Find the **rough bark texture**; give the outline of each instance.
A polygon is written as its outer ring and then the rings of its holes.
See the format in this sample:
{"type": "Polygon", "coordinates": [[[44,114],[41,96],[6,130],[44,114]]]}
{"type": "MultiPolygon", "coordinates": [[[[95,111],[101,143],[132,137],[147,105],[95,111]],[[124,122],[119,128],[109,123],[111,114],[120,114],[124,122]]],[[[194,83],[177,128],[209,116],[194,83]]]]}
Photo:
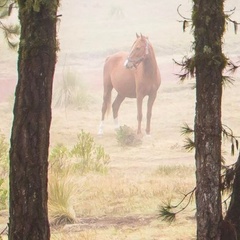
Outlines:
{"type": "Polygon", "coordinates": [[[196,105],[195,128],[195,139],[196,151],[195,155],[196,165],[196,179],[197,183],[196,193],[197,215],[197,240],[220,240],[220,227],[222,219],[220,184],[221,158],[221,109],[222,87],[222,71],[225,66],[225,58],[222,52],[222,37],[224,30],[225,20],[223,10],[223,0],[194,0],[193,13],[192,17],[194,26],[195,48],[196,84],[196,105]]]}
{"type": "Polygon", "coordinates": [[[10,207],[9,240],[24,240],[28,239],[41,240],[50,239],[50,235],[47,208],[47,201],[48,197],[47,192],[48,158],[49,136],[49,132],[51,120],[51,109],[52,87],[53,77],[55,68],[57,44],[56,41],[56,13],[58,4],[58,0],[45,1],[39,0],[33,1],[19,0],[19,17],[21,25],[21,30],[18,65],[18,82],[15,95],[14,116],[11,139],[10,158],[10,207]]]}

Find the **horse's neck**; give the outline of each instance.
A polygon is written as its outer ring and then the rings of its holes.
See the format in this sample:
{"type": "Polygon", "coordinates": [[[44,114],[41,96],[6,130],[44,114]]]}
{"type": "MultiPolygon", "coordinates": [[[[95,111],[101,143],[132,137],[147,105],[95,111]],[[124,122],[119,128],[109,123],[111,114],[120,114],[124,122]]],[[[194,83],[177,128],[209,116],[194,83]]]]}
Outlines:
{"type": "Polygon", "coordinates": [[[157,64],[154,52],[152,48],[153,47],[149,47],[149,51],[148,55],[143,62],[144,73],[148,75],[149,75],[153,76],[151,75],[157,74],[157,64]]]}

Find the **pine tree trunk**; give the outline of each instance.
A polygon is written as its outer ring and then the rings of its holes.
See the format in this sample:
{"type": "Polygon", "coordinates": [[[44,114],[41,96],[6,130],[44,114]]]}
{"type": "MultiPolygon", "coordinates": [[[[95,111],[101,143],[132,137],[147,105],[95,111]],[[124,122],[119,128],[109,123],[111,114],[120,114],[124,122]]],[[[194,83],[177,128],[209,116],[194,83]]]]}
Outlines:
{"type": "Polygon", "coordinates": [[[47,194],[49,133],[51,121],[51,109],[52,87],[53,77],[55,68],[57,44],[56,41],[56,13],[58,4],[58,0],[44,1],[37,0],[35,1],[19,0],[19,17],[21,25],[21,30],[18,65],[18,82],[15,95],[14,116],[11,139],[10,158],[10,207],[9,240],[16,240],[32,239],[37,240],[46,240],[50,239],[47,204],[48,195],[47,194]]]}
{"type": "Polygon", "coordinates": [[[192,20],[193,19],[195,43],[196,88],[196,104],[195,127],[195,139],[196,151],[195,155],[196,165],[196,178],[197,184],[196,193],[197,215],[197,240],[220,240],[220,228],[222,217],[220,183],[221,159],[221,109],[222,87],[222,72],[226,63],[225,57],[222,53],[222,37],[224,30],[225,20],[223,10],[223,0],[214,1],[204,0],[194,0],[192,20]]]}

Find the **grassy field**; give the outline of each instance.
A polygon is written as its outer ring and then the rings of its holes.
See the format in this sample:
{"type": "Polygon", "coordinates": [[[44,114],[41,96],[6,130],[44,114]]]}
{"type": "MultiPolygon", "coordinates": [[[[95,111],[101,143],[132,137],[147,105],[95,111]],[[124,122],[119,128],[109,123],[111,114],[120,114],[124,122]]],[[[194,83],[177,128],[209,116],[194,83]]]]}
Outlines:
{"type": "MultiPolygon", "coordinates": [[[[176,8],[182,3],[181,11],[184,16],[191,17],[191,2],[174,0],[166,1],[150,1],[134,0],[130,2],[125,0],[84,1],[70,0],[62,2],[59,12],[62,16],[58,29],[60,48],[54,81],[53,106],[51,131],[50,154],[61,143],[70,152],[77,143],[79,134],[83,131],[91,135],[95,144],[102,147],[110,157],[106,172],[87,172],[83,173],[76,159],[69,155],[57,158],[62,175],[56,175],[59,170],[49,169],[49,198],[57,200],[57,188],[62,194],[58,205],[54,201],[49,203],[49,215],[52,223],[58,210],[75,220],[74,224],[66,224],[59,226],[52,225],[52,240],[72,239],[93,240],[195,240],[195,205],[193,200],[185,211],[177,215],[176,221],[171,224],[162,221],[158,216],[160,206],[171,201],[176,205],[185,194],[191,191],[195,185],[194,153],[184,151],[184,138],[181,134],[181,126],[186,123],[193,127],[195,104],[194,79],[191,79],[184,83],[180,83],[176,76],[180,69],[173,63],[172,59],[180,60],[185,55],[191,55],[192,36],[190,28],[183,34],[181,19],[177,14],[176,8]],[[137,146],[121,146],[118,142],[111,115],[105,120],[105,133],[101,137],[97,135],[101,115],[102,93],[102,70],[105,59],[109,54],[119,50],[129,50],[134,40],[136,32],[147,35],[154,47],[162,78],[162,83],[153,110],[151,137],[143,135],[141,139],[142,143],[137,146]],[[71,91],[71,102],[66,102],[66,91],[71,91]]],[[[5,89],[0,105],[1,124],[0,129],[8,141],[11,131],[14,87],[17,79],[16,68],[17,54],[2,50],[6,59],[0,63],[4,71],[0,79],[1,89],[5,89]]],[[[224,88],[222,113],[223,123],[231,127],[236,135],[240,136],[239,117],[239,74],[236,72],[234,85],[224,88]]],[[[135,131],[137,126],[136,115],[136,102],[132,99],[126,99],[121,106],[119,114],[120,125],[126,125],[135,131]]],[[[229,29],[224,40],[224,49],[229,56],[237,60],[240,52],[237,35],[235,36],[229,24],[229,29]]],[[[236,157],[230,155],[230,143],[223,139],[223,150],[227,163],[232,163],[236,157]]],[[[4,210],[0,216],[2,230],[9,218],[4,210]]],[[[238,14],[239,1],[228,1],[228,9],[236,5],[238,14]]],[[[145,98],[143,128],[145,124],[146,100],[145,98]]]]}

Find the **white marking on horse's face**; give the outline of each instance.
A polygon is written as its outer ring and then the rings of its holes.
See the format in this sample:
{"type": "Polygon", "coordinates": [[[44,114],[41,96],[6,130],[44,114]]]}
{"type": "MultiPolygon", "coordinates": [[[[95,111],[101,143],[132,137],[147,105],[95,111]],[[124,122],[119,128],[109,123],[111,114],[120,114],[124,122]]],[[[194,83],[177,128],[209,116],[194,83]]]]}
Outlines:
{"type": "Polygon", "coordinates": [[[128,69],[133,67],[134,66],[132,62],[130,62],[127,58],[124,63],[124,67],[128,68],[128,69]]]}
{"type": "Polygon", "coordinates": [[[128,61],[128,59],[126,59],[124,63],[124,67],[127,67],[128,61]]]}

